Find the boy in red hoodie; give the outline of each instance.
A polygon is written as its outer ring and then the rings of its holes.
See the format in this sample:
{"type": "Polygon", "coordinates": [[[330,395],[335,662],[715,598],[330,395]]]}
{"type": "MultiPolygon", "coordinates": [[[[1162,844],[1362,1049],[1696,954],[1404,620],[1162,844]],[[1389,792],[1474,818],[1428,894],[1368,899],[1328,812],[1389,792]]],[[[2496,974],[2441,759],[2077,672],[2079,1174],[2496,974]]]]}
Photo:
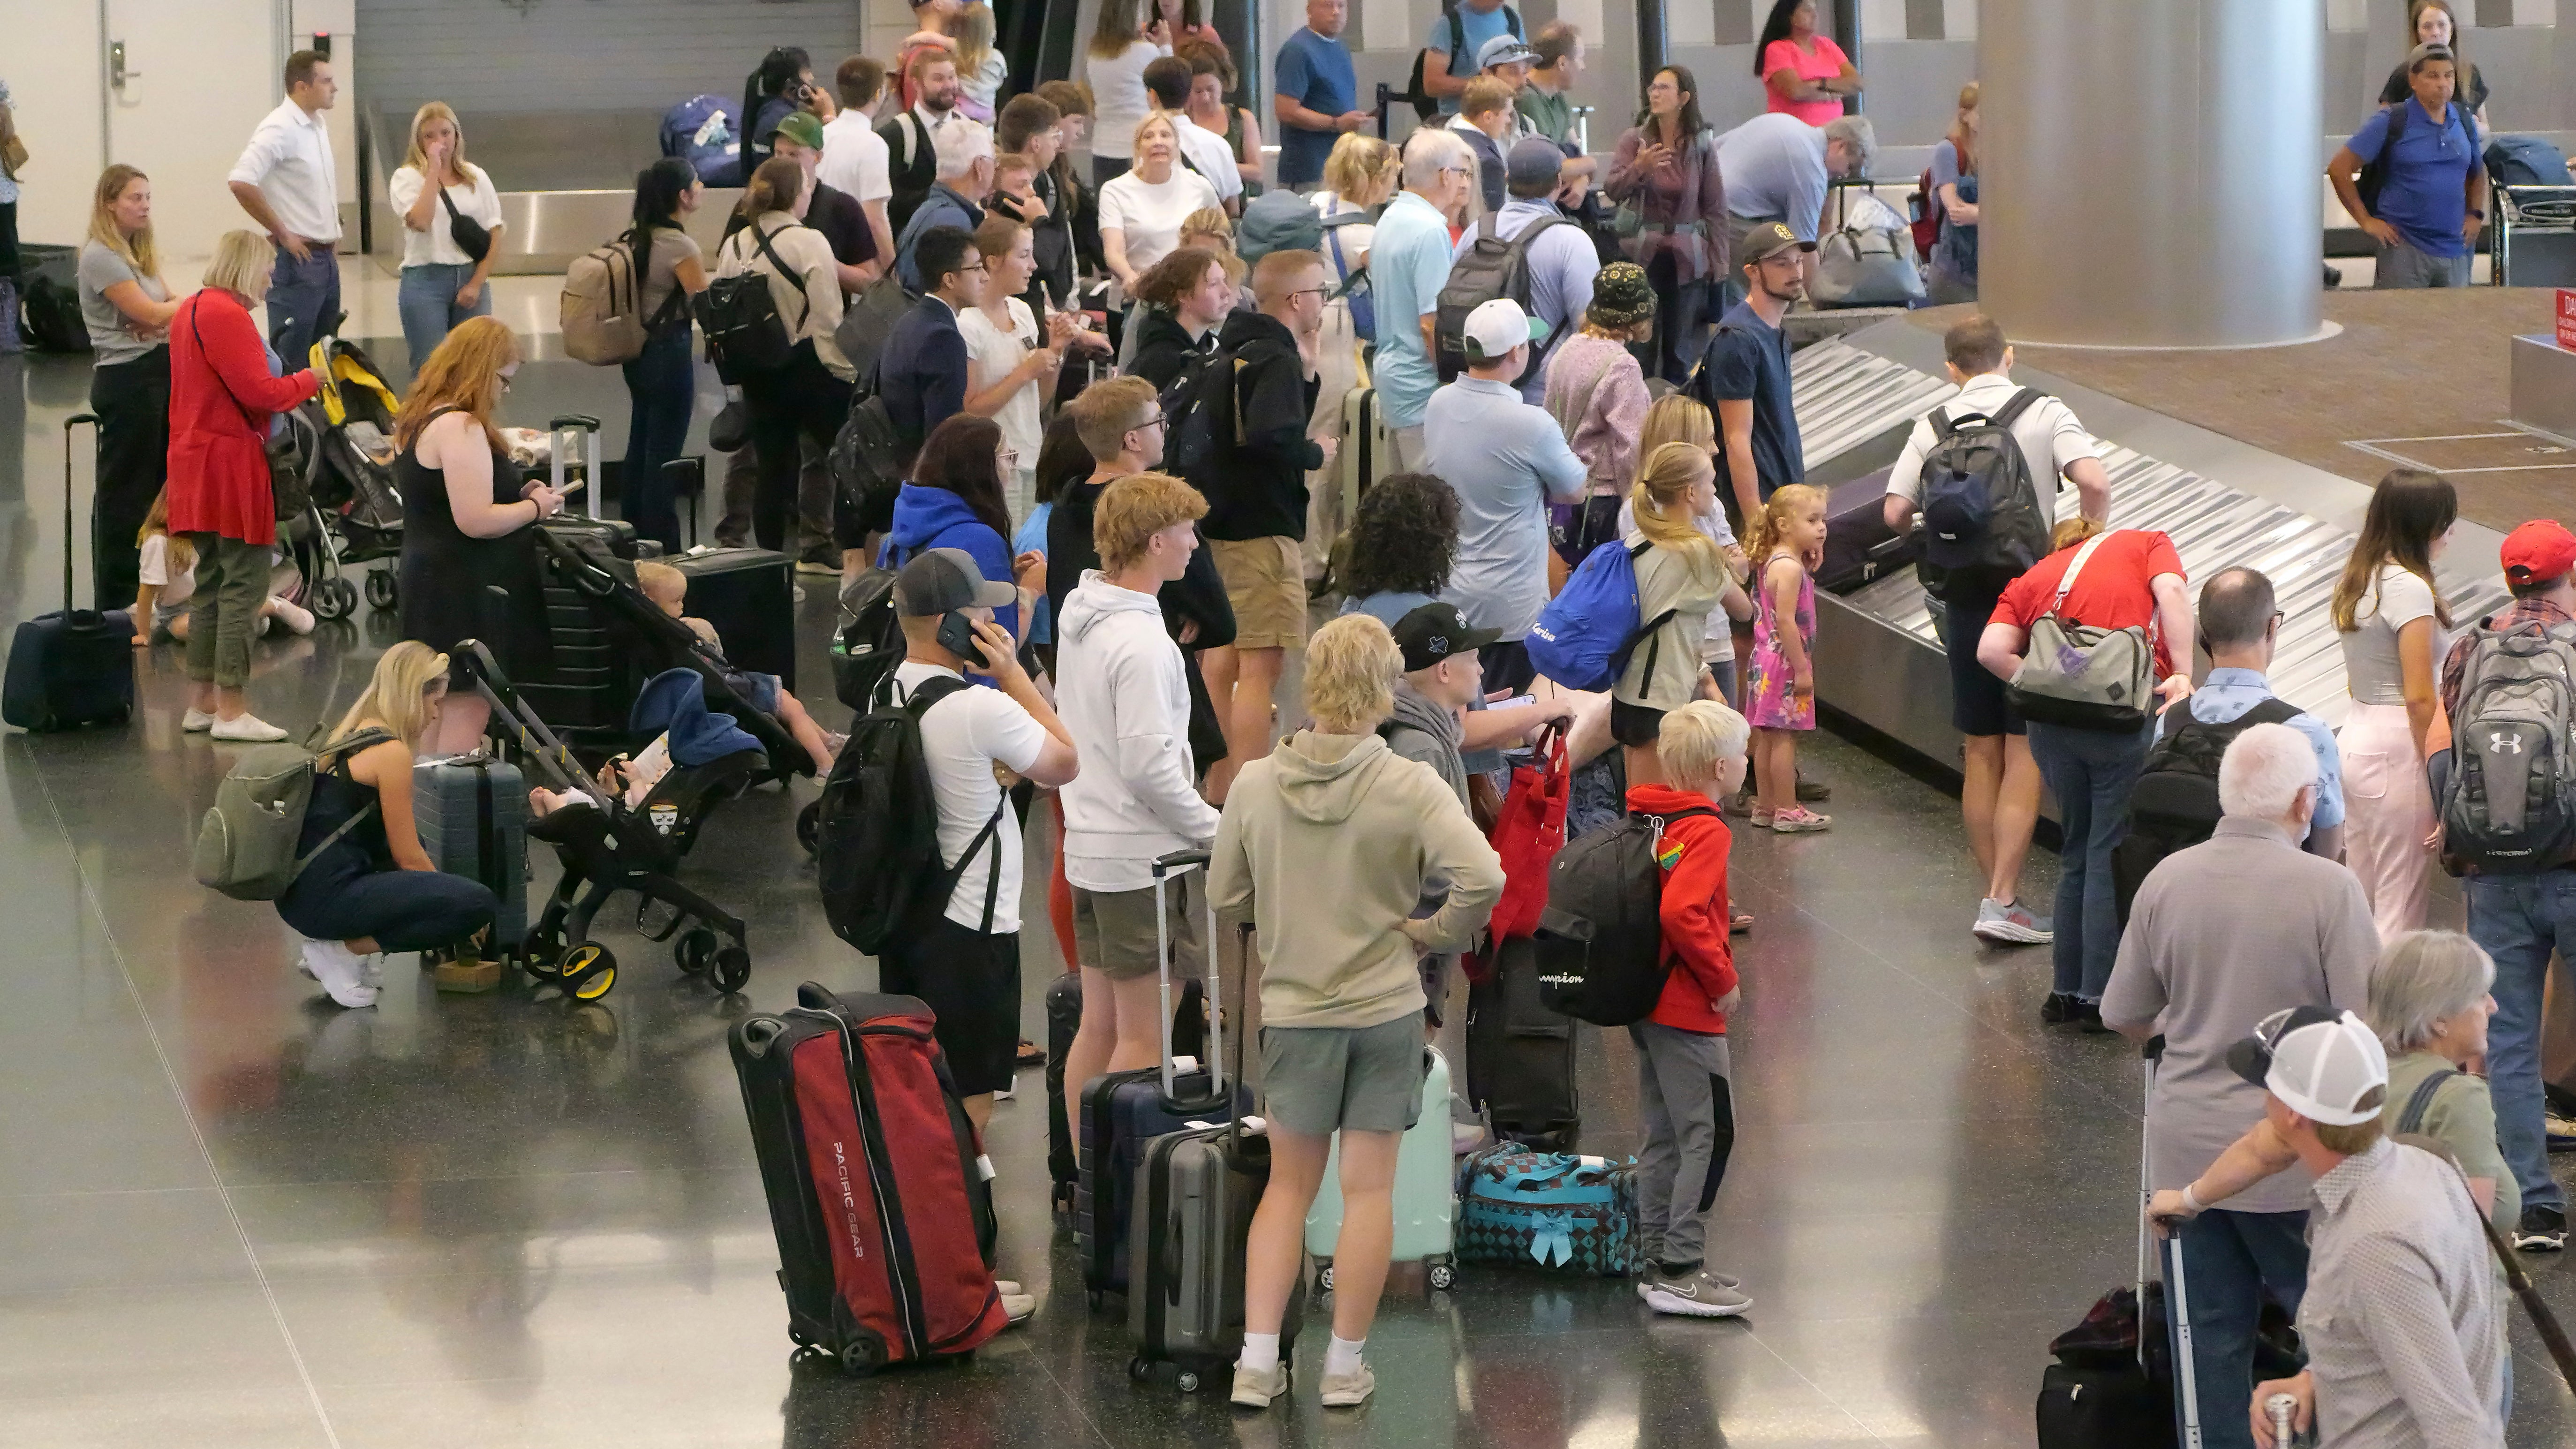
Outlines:
{"type": "Polygon", "coordinates": [[[1641,1099],[1647,1134],[1636,1181],[1644,1246],[1652,1262],[1639,1281],[1640,1296],[1656,1312],[1703,1317],[1737,1316],[1752,1306],[1737,1280],[1705,1265],[1705,1220],[1723,1177],[1734,1137],[1726,1019],[1741,995],[1731,954],[1727,867],[1731,836],[1712,803],[1737,789],[1744,775],[1749,724],[1724,703],[1700,699],[1664,715],[1657,736],[1658,755],[1671,785],[1636,785],[1626,793],[1629,813],[1664,820],[1655,853],[1663,877],[1659,915],[1669,974],[1654,1012],[1628,1029],[1638,1055],[1641,1099]]]}

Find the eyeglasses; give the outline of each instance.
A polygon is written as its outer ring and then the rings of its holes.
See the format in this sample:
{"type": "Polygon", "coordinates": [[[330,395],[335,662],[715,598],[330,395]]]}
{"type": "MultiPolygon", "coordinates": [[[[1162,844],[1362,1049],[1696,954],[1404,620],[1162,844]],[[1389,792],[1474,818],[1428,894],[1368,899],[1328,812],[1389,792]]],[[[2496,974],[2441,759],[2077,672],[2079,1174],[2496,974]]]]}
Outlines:
{"type": "Polygon", "coordinates": [[[1158,428],[1165,425],[1167,418],[1165,414],[1159,411],[1154,415],[1133,426],[1129,431],[1141,431],[1152,428],[1158,428]]]}
{"type": "Polygon", "coordinates": [[[1296,290],[1287,295],[1292,298],[1313,295],[1320,297],[1330,297],[1332,289],[1328,286],[1319,286],[1314,288],[1296,290]]]}

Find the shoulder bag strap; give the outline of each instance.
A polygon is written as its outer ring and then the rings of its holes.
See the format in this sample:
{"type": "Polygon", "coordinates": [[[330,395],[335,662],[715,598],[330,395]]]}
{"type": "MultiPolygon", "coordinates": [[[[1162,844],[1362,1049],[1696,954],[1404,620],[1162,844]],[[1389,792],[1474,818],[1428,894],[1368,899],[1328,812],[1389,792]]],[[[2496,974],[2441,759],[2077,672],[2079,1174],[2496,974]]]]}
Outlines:
{"type": "Polygon", "coordinates": [[[2052,615],[2060,614],[2066,599],[2083,567],[2099,546],[2119,530],[2111,530],[2094,536],[2084,544],[2061,578],[2048,612],[2052,615]]]}
{"type": "MultiPolygon", "coordinates": [[[[199,348],[201,361],[226,395],[244,415],[245,422],[255,434],[261,432],[261,426],[253,409],[241,401],[208,357],[198,317],[199,309],[202,303],[192,298],[188,306],[188,311],[192,334],[199,348]]],[[[199,292],[198,298],[206,294],[199,292]]]]}
{"type": "Polygon", "coordinates": [[[2047,396],[2030,387],[2021,387],[2003,407],[1990,417],[1992,426],[2008,429],[2031,407],[2047,396]]]}
{"type": "Polygon", "coordinates": [[[2447,1066],[2427,1076],[2409,1096],[2392,1129],[2393,1135],[2404,1135],[2421,1131],[2423,1120],[2440,1090],[2452,1078],[2462,1074],[2456,1069],[2447,1066]]]}
{"type": "MultiPolygon", "coordinates": [[[[934,892],[927,898],[939,901],[943,910],[968,864],[995,838],[1002,812],[1009,808],[1009,792],[1002,791],[992,814],[960,854],[953,866],[943,862],[934,892]]],[[[941,701],[970,687],[961,679],[940,678],[927,681],[911,692],[905,706],[918,730],[928,709],[941,701]]],[[[996,844],[991,851],[987,893],[980,933],[989,935],[997,902],[1001,852],[996,844]]]]}
{"type": "MultiPolygon", "coordinates": [[[[761,252],[771,260],[781,277],[796,280],[803,309],[797,329],[801,333],[810,319],[812,302],[804,287],[803,274],[791,266],[774,250],[768,233],[759,224],[758,218],[751,218],[745,228],[753,237],[761,252]]],[[[790,227],[800,224],[791,222],[790,227]]]]}

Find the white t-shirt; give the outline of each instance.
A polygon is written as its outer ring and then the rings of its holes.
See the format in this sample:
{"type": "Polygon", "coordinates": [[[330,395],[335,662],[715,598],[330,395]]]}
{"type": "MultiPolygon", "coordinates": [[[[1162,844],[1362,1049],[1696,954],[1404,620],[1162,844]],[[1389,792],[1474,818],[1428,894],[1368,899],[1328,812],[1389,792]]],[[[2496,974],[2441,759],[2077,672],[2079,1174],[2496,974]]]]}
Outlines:
{"type": "Polygon", "coordinates": [[[1188,161],[1214,187],[1220,203],[1240,195],[1243,189],[1237,158],[1220,133],[1214,133],[1196,125],[1185,115],[1175,113],[1171,117],[1188,161]]]}
{"type": "Polygon", "coordinates": [[[1139,275],[1177,248],[1182,225],[1191,213],[1220,205],[1211,183],[1176,162],[1166,182],[1151,186],[1133,171],[1119,175],[1101,188],[1098,200],[1100,229],[1122,231],[1127,262],[1139,275]]]}
{"type": "MultiPolygon", "coordinates": [[[[2053,496],[2054,490],[2042,480],[2063,480],[2065,469],[2077,460],[2101,457],[2102,445],[2087,432],[2064,402],[2045,395],[2028,407],[2010,429],[2021,448],[2034,484],[2042,485],[2042,499],[2053,496]]],[[[2006,406],[2020,386],[2000,373],[1984,373],[1972,378],[1950,399],[1938,405],[1947,419],[1975,412],[1991,416],[2006,406]]],[[[1923,460],[1938,441],[1927,417],[1917,421],[1889,477],[1888,495],[1919,501],[1923,460]]]]}
{"type": "Polygon", "coordinates": [[[156,586],[161,590],[155,604],[161,608],[170,608],[190,598],[194,585],[193,561],[189,568],[173,573],[168,566],[169,537],[165,534],[153,533],[139,547],[139,580],[142,584],[156,586]]]}
{"type": "MultiPolygon", "coordinates": [[[[969,396],[992,387],[1013,370],[1042,340],[1033,312],[1020,297],[1006,299],[1013,329],[1004,333],[979,307],[960,310],[957,321],[970,355],[969,396]]],[[[1038,383],[1026,382],[992,417],[1002,430],[1003,446],[1017,452],[1019,469],[1033,470],[1043,439],[1038,383]]]]}
{"type": "Polygon", "coordinates": [[[1113,58],[1086,52],[1086,74],[1093,96],[1095,118],[1092,130],[1092,149],[1094,156],[1120,160],[1132,159],[1133,133],[1150,111],[1150,99],[1143,80],[1144,67],[1171,51],[1139,38],[1113,58]]]}
{"type": "MultiPolygon", "coordinates": [[[[402,219],[420,197],[425,183],[422,171],[407,165],[393,172],[388,183],[389,194],[404,241],[403,266],[444,265],[471,265],[473,260],[456,245],[451,233],[451,218],[445,205],[435,203],[426,231],[414,231],[402,219]]],[[[486,172],[469,162],[464,165],[473,182],[469,187],[450,186],[447,193],[459,213],[480,223],[488,230],[503,224],[496,190],[486,172]]]]}
{"type": "MultiPolygon", "coordinates": [[[[1000,875],[994,891],[991,935],[1019,931],[1024,850],[1018,821],[992,771],[996,762],[1018,774],[1033,766],[1049,740],[1046,730],[1020,705],[996,689],[969,686],[930,706],[920,721],[924,752],[939,810],[938,840],[943,864],[952,867],[989,820],[995,821],[993,837],[962,872],[944,915],[973,930],[982,926],[986,894],[993,881],[990,851],[999,851],[1000,875]]],[[[897,667],[894,677],[903,695],[933,678],[959,679],[957,672],[908,660],[897,667]]]]}
{"type": "Polygon", "coordinates": [[[2434,591],[2422,578],[2397,563],[2382,563],[2374,589],[2365,591],[2355,606],[2356,630],[2338,635],[2346,666],[2350,693],[2357,704],[2405,705],[2399,632],[2417,619],[2437,619],[2432,657],[2437,674],[2447,649],[2439,625],[2434,591]]]}
{"type": "Polygon", "coordinates": [[[817,167],[817,179],[864,202],[885,200],[891,196],[890,155],[886,142],[876,134],[868,116],[859,111],[844,111],[823,127],[824,149],[817,167]]]}

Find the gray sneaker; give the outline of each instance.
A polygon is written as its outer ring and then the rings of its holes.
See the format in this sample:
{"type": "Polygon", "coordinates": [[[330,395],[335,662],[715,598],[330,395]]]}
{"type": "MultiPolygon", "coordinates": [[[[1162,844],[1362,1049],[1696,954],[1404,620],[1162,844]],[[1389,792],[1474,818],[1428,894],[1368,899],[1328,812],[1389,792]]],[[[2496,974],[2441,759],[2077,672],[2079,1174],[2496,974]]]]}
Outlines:
{"type": "Polygon", "coordinates": [[[1981,900],[1977,918],[1972,928],[1974,934],[1986,940],[2014,944],[2047,944],[2053,942],[2053,924],[2049,918],[2036,915],[2019,902],[2004,904],[1989,898],[1981,900]]]}
{"type": "MultiPolygon", "coordinates": [[[[1637,1294],[1642,1299],[1646,1298],[1654,1285],[1663,1278],[1662,1270],[1650,1265],[1641,1274],[1636,1284],[1637,1294]]],[[[1699,1271],[1726,1289],[1737,1290],[1741,1288],[1741,1280],[1737,1277],[1712,1268],[1703,1267],[1699,1271]]]]}
{"type": "Polygon", "coordinates": [[[1349,1374],[1323,1374],[1320,1384],[1320,1403],[1326,1407],[1353,1407],[1362,1404],[1374,1391],[1374,1374],[1363,1361],[1349,1374]]]}
{"type": "Polygon", "coordinates": [[[1265,1373],[1252,1370],[1239,1364],[1235,1367],[1230,1402],[1237,1406],[1255,1409],[1266,1409],[1275,1398],[1289,1390],[1289,1376],[1287,1366],[1283,1362],[1274,1365],[1265,1373]]]}
{"type": "Polygon", "coordinates": [[[1644,1302],[1655,1312],[1675,1315],[1709,1317],[1737,1316],[1749,1310],[1753,1301],[1704,1267],[1679,1276],[1667,1276],[1657,1271],[1645,1285],[1644,1302]]]}

